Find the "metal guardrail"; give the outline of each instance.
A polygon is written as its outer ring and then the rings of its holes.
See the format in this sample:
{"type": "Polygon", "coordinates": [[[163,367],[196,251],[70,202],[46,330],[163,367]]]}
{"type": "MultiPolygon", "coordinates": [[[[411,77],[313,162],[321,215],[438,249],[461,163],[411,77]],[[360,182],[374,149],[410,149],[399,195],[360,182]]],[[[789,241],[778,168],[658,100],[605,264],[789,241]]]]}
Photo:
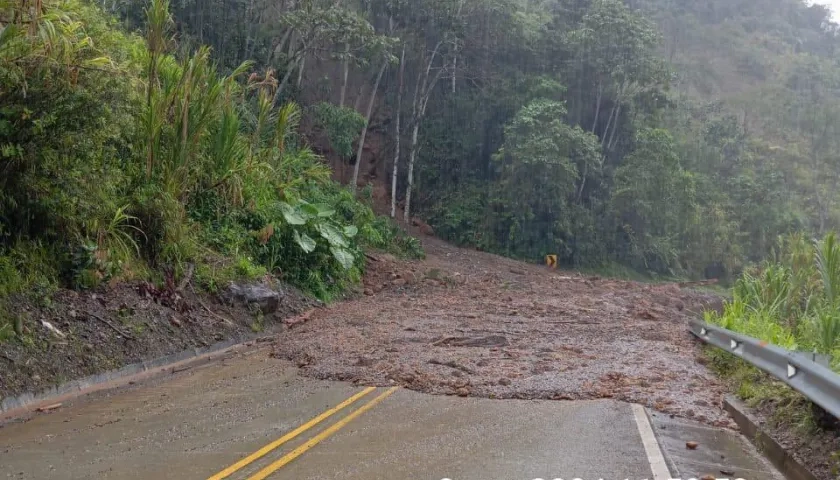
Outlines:
{"type": "Polygon", "coordinates": [[[840,418],[840,375],[815,361],[814,355],[790,351],[757,339],[697,320],[691,320],[690,325],[690,332],[703,341],[739,357],[762,370],[776,377],[811,400],[836,418],[840,418]]]}

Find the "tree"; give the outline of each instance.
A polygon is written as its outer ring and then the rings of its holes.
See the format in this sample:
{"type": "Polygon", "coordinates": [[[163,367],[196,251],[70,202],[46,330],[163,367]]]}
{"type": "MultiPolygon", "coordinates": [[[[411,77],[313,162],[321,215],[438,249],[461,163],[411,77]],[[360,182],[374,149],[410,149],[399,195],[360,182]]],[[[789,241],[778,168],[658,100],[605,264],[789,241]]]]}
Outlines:
{"type": "Polygon", "coordinates": [[[672,136],[666,131],[659,129],[646,129],[637,134],[635,150],[615,173],[615,185],[611,201],[621,239],[620,243],[626,245],[626,260],[636,267],[661,272],[671,272],[678,267],[679,248],[678,241],[687,225],[687,221],[694,218],[693,211],[695,207],[692,175],[682,170],[672,136]]]}
{"type": "Polygon", "coordinates": [[[587,167],[594,169],[599,160],[599,147],[597,137],[565,122],[566,108],[562,102],[539,98],[524,106],[505,128],[505,143],[496,156],[499,180],[494,189],[494,207],[498,220],[495,229],[500,240],[510,254],[541,258],[547,252],[561,251],[568,259],[574,254],[568,246],[575,234],[569,227],[573,221],[573,204],[577,185],[581,180],[580,172],[587,167]]]}

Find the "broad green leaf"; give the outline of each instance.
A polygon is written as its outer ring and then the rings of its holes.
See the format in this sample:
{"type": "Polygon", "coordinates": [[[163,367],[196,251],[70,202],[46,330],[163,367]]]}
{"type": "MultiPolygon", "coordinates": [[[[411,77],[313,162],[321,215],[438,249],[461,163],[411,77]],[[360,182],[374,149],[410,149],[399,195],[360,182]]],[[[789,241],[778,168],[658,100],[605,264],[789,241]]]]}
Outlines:
{"type": "Polygon", "coordinates": [[[296,229],[294,232],[294,238],[296,242],[301,248],[305,253],[310,253],[315,250],[316,246],[317,246],[315,240],[310,237],[305,233],[301,235],[296,229]]]}
{"type": "Polygon", "coordinates": [[[353,265],[354,257],[351,252],[343,248],[336,246],[331,246],[330,249],[334,257],[345,269],[350,269],[353,265]]]}
{"type": "Polygon", "coordinates": [[[314,206],[318,211],[317,215],[320,217],[329,217],[333,216],[336,212],[333,208],[328,205],[324,204],[315,204],[314,206]]]}
{"type": "Polygon", "coordinates": [[[300,211],[310,218],[319,216],[319,209],[315,205],[303,202],[300,205],[300,211]]]}
{"type": "Polygon", "coordinates": [[[318,223],[316,228],[324,239],[326,239],[332,246],[341,247],[347,247],[348,245],[344,235],[337,229],[331,225],[326,223],[318,223]]]}
{"type": "Polygon", "coordinates": [[[306,222],[305,218],[298,213],[292,206],[284,202],[280,202],[280,208],[284,218],[289,225],[304,225],[306,222]]]}
{"type": "Polygon", "coordinates": [[[346,237],[351,238],[355,237],[356,236],[358,232],[358,228],[354,225],[344,226],[344,233],[346,237]]]}

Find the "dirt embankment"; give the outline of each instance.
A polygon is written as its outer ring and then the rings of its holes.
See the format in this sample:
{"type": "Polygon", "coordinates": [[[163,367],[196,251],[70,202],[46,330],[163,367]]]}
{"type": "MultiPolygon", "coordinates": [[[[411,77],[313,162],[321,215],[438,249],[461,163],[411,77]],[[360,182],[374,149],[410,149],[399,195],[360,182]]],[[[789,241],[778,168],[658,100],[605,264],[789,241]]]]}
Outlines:
{"type": "Polygon", "coordinates": [[[277,294],[269,299],[274,303],[264,306],[271,311],[264,315],[257,314],[239,298],[224,302],[208,295],[197,295],[191,288],[159,289],[143,282],[92,292],[59,291],[48,306],[36,307],[28,302],[13,303],[13,311],[24,321],[22,338],[0,344],[0,399],[26,392],[34,392],[75,379],[120,368],[126,365],[228,340],[244,340],[262,329],[273,330],[284,321],[312,308],[313,302],[291,287],[276,283],[261,284],[277,294]]]}
{"type": "Polygon", "coordinates": [[[650,285],[556,272],[493,255],[455,248],[434,239],[424,239],[429,258],[421,262],[402,262],[386,255],[371,260],[363,297],[316,311],[307,323],[280,334],[274,354],[296,362],[308,376],[373,384],[399,384],[422,392],[504,398],[577,399],[610,398],[641,403],[664,412],[728,428],[734,425],[720,406],[725,387],[697,361],[700,348],[687,331],[687,320],[708,305],[720,303],[716,296],[669,285],[650,285]]]}

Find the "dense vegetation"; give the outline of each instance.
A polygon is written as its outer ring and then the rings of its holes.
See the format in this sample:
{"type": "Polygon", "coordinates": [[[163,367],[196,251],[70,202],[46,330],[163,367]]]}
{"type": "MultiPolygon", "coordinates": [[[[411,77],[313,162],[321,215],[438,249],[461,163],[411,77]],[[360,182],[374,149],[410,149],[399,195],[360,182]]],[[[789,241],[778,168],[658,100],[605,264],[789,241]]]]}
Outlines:
{"type": "MultiPolygon", "coordinates": [[[[834,362],[840,361],[840,313],[840,244],[836,235],[832,232],[814,245],[801,234],[791,235],[780,240],[772,258],[764,263],[745,272],[735,285],[732,300],[728,302],[722,314],[707,312],[707,319],[728,329],[741,332],[791,350],[811,351],[834,356],[834,362]]],[[[840,370],[840,362],[832,367],[840,370]]]]}
{"type": "MultiPolygon", "coordinates": [[[[270,71],[250,74],[248,63],[221,74],[208,48],[201,47],[182,56],[170,53],[175,46],[168,1],[156,0],[147,7],[144,37],[124,33],[94,5],[76,1],[0,2],[0,261],[0,300],[23,294],[44,298],[57,284],[87,289],[112,280],[150,278],[172,282],[193,271],[196,284],[213,291],[229,279],[274,274],[323,298],[329,298],[359,279],[364,263],[362,246],[418,251],[415,241],[401,235],[396,227],[330,179],[330,171],[297,135],[302,110],[294,103],[274,103],[278,82],[270,71]]],[[[14,322],[0,321],[0,331],[7,335],[14,322]]]]}
{"type": "MultiPolygon", "coordinates": [[[[818,236],[838,225],[840,210],[835,196],[838,104],[837,31],[825,8],[793,0],[626,0],[284,0],[179,1],[174,11],[186,46],[207,43],[227,70],[249,59],[278,72],[277,100],[293,99],[309,106],[328,100],[336,110],[327,123],[316,114],[309,133],[329,129],[331,155],[351,162],[357,179],[363,148],[354,149],[347,133],[359,127],[342,110],[369,114],[366,122],[389,140],[366,160],[384,163],[389,173],[372,180],[390,189],[393,158],[398,159],[393,209],[419,210],[443,237],[459,243],[532,260],[556,252],[567,265],[598,267],[618,263],[643,271],[675,275],[733,272],[768,255],[778,235],[796,231],[818,236]]],[[[131,27],[141,24],[142,0],[117,0],[109,7],[131,27]]]]}
{"type": "MultiPolygon", "coordinates": [[[[706,312],[707,321],[790,350],[821,354],[834,371],[840,372],[840,243],[836,234],[830,233],[818,242],[812,242],[802,234],[793,234],[780,239],[771,258],[759,265],[751,268],[736,282],[731,301],[727,302],[722,313],[706,312]]],[[[714,368],[733,383],[742,398],[754,403],[773,402],[778,408],[776,421],[798,421],[805,427],[814,427],[814,421],[806,399],[781,382],[734,356],[721,350],[710,348],[709,353],[714,368]]],[[[817,419],[827,416],[821,413],[817,419]]]]}
{"type": "Polygon", "coordinates": [[[371,193],[356,187],[367,184],[392,192],[390,210],[409,220],[416,209],[443,238],[532,261],[555,252],[565,264],[597,268],[616,264],[650,273],[693,276],[731,273],[770,254],[779,235],[795,232],[818,237],[839,225],[840,205],[836,195],[840,74],[835,57],[838,30],[825,8],[793,0],[262,0],[153,1],[7,0],[0,2],[0,171],[0,268],[9,273],[1,294],[37,290],[57,283],[86,288],[113,278],[180,274],[193,263],[198,277],[210,288],[230,274],[274,272],[327,298],[360,276],[360,245],[391,246],[397,231],[357,200],[371,193]],[[329,169],[314,151],[349,169],[349,178],[329,169]],[[388,175],[369,176],[361,166],[379,162],[388,175]],[[347,190],[330,180],[332,174],[351,183],[347,190]]]}

